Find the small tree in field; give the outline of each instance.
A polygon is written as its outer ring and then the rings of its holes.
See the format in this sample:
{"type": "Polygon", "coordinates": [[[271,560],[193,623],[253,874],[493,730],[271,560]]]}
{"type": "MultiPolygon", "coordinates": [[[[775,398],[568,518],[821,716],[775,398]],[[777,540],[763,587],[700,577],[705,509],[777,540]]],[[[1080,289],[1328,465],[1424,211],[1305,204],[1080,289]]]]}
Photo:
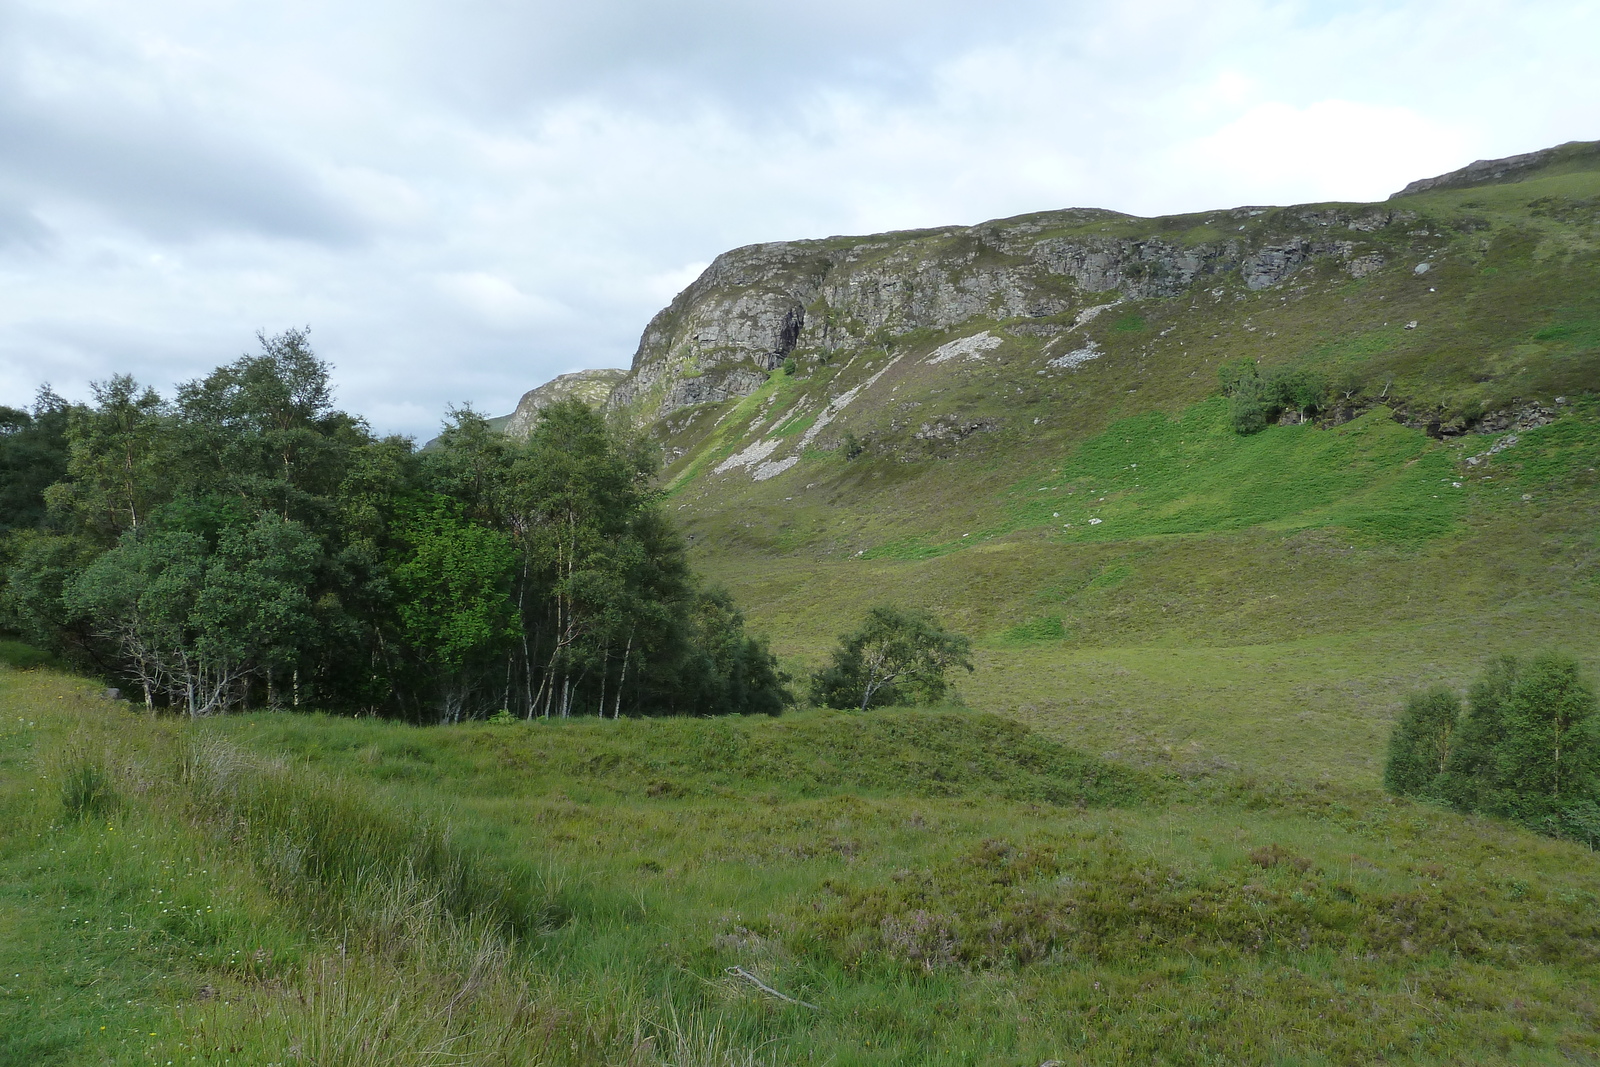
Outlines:
{"type": "Polygon", "coordinates": [[[881,606],[871,609],[856,632],[843,636],[828,665],[812,677],[812,697],[818,704],[840,708],[866,708],[903,703],[933,704],[944,697],[948,689],[947,672],[956,667],[974,670],[970,660],[971,640],[947,630],[928,612],[881,606]]]}
{"type": "Polygon", "coordinates": [[[1405,795],[1435,795],[1451,756],[1461,713],[1461,699],[1453,690],[1443,686],[1411,696],[1391,736],[1389,754],[1384,773],[1384,786],[1393,793],[1405,795]]]}

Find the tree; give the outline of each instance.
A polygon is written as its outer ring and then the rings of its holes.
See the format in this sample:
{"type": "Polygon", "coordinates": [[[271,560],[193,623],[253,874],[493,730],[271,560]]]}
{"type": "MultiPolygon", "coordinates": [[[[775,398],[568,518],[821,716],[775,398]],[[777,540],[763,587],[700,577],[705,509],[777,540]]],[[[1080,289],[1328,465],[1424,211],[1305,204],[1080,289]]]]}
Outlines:
{"type": "Polygon", "coordinates": [[[1235,432],[1242,435],[1253,434],[1265,428],[1267,417],[1263,386],[1254,360],[1246,358],[1223,364],[1219,369],[1219,381],[1225,396],[1229,398],[1229,414],[1230,424],[1235,432]]]}
{"type": "Polygon", "coordinates": [[[1594,797],[1595,773],[1600,769],[1600,741],[1595,732],[1596,695],[1582,680],[1578,664],[1569,657],[1545,652],[1524,665],[1503,706],[1504,736],[1493,755],[1493,774],[1499,786],[1498,806],[1504,814],[1527,822],[1550,818],[1577,801],[1594,797]]]}
{"type": "Polygon", "coordinates": [[[130,529],[123,534],[117,545],[99,556],[65,586],[60,598],[71,613],[89,619],[96,636],[112,643],[121,670],[140,684],[146,706],[153,711],[157,697],[183,703],[193,715],[205,701],[195,677],[201,670],[191,618],[205,581],[207,547],[203,539],[189,533],[130,529]]]}
{"type": "Polygon", "coordinates": [[[95,406],[72,411],[66,431],[69,445],[68,480],[53,486],[47,496],[53,509],[75,514],[83,527],[104,544],[114,542],[124,531],[140,528],[158,503],[170,498],[172,483],[170,466],[164,463],[170,423],[168,406],[152,388],[140,386],[130,375],[118,375],[103,383],[93,383],[95,406]]]}
{"type": "Polygon", "coordinates": [[[690,615],[691,645],[698,682],[695,702],[696,714],[779,714],[792,698],[785,686],[786,678],[764,640],[745,634],[744,618],[726,589],[712,589],[699,592],[690,615]]]}
{"type": "Polygon", "coordinates": [[[1506,738],[1505,706],[1518,681],[1521,665],[1516,657],[1507,655],[1491,661],[1473,682],[1468,693],[1466,711],[1439,790],[1459,811],[1475,811],[1499,807],[1494,798],[1501,786],[1496,770],[1496,753],[1506,738]]]}
{"type": "Polygon", "coordinates": [[[441,500],[432,514],[415,516],[407,530],[408,550],[393,571],[394,582],[400,595],[398,611],[405,639],[429,671],[439,691],[441,721],[459,721],[470,698],[483,683],[486,669],[518,633],[509,592],[516,557],[507,535],[469,522],[452,513],[449,503],[441,500]]]}
{"type": "Polygon", "coordinates": [[[0,536],[11,530],[43,528],[46,520],[45,489],[65,477],[69,451],[66,433],[71,407],[46,385],[40,388],[31,412],[0,405],[0,536]]]}
{"type": "Polygon", "coordinates": [[[1600,844],[1600,724],[1594,691],[1583,681],[1578,664],[1568,656],[1547,651],[1526,662],[1505,655],[1488,664],[1469,690],[1466,714],[1452,730],[1451,724],[1460,702],[1453,692],[1443,688],[1413,697],[1392,734],[1384,784],[1393,792],[1443,797],[1459,810],[1510,818],[1541,831],[1600,844]]]}
{"type": "Polygon", "coordinates": [[[866,708],[901,703],[933,704],[944,697],[948,688],[947,671],[958,666],[972,672],[970,639],[945,629],[931,613],[882,605],[872,608],[857,631],[843,636],[828,665],[812,678],[813,699],[824,706],[866,708]]]}
{"type": "Polygon", "coordinates": [[[1404,795],[1435,795],[1450,758],[1461,713],[1461,698],[1447,687],[1438,687],[1411,696],[1391,735],[1389,754],[1384,773],[1384,786],[1391,792],[1404,795]]]}

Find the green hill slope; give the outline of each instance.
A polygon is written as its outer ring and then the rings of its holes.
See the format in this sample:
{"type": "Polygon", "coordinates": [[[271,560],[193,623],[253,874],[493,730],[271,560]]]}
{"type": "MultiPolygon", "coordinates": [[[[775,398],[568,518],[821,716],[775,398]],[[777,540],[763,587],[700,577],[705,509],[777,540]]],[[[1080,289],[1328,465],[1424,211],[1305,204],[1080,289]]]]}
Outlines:
{"type": "Polygon", "coordinates": [[[1043,213],[973,227],[763,246],[728,253],[652,323],[613,405],[648,424],[667,450],[669,491],[704,572],[728,584],[797,669],[818,662],[830,640],[872,601],[928,606],[985,644],[965,698],[1091,748],[1159,762],[1213,761],[1280,772],[1331,766],[1368,783],[1400,690],[1436,680],[1461,684],[1490,653],[1556,644],[1589,659],[1600,635],[1596,475],[1600,454],[1600,151],[1590,142],[1423,181],[1384,204],[1245,208],[1155,219],[1085,211],[1043,213]],[[1306,422],[1292,412],[1257,436],[1234,435],[1218,392],[1218,367],[1239,360],[1318,374],[1328,385],[1322,412],[1306,422]],[[1307,758],[1306,749],[1331,744],[1340,756],[1307,758]]]}

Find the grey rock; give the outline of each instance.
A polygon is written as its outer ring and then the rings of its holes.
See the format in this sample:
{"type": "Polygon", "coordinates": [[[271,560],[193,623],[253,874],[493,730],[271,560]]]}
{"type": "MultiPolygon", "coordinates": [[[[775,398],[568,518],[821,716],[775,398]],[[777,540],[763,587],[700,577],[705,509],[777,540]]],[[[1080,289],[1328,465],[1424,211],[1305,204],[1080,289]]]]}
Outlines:
{"type": "Polygon", "coordinates": [[[524,394],[513,413],[502,428],[506,435],[525,439],[530,432],[539,412],[554,403],[571,398],[579,399],[594,408],[605,403],[618,382],[628,373],[619,369],[592,369],[564,374],[524,394]]]}
{"type": "MultiPolygon", "coordinates": [[[[1046,336],[1066,331],[1059,318],[1108,303],[1097,295],[1114,293],[1118,300],[1177,296],[1196,284],[1236,271],[1251,290],[1277,286],[1317,256],[1332,256],[1356,264],[1357,243],[1326,232],[1329,227],[1354,227],[1358,220],[1341,210],[1313,213],[1317,233],[1265,243],[1242,236],[1190,246],[1160,234],[1141,239],[1060,231],[1102,220],[1129,220],[1114,213],[1074,209],[960,227],[873,236],[752,245],[724,253],[646,326],[628,374],[612,392],[607,405],[646,425],[692,405],[750,395],[791,355],[803,361],[888,343],[916,330],[949,332],[975,320],[1001,321],[1012,336],[1046,336]]],[[[1374,270],[1384,261],[1369,252],[1351,272],[1374,270]]],[[[1247,220],[1274,209],[1241,207],[1232,215],[1247,220]]],[[[1388,225],[1400,212],[1380,211],[1370,225],[1388,225]]]]}

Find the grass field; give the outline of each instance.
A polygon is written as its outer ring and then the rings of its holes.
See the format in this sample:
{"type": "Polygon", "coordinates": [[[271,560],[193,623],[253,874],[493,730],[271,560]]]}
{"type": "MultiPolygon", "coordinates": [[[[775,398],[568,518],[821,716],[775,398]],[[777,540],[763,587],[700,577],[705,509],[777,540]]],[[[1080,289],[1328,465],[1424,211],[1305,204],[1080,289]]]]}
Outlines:
{"type": "Polygon", "coordinates": [[[43,670],[1,673],[4,828],[0,906],[0,1064],[1022,1063],[1570,1063],[1600,1054],[1594,979],[1600,951],[1600,865],[1582,848],[1382,796],[1336,773],[1298,782],[1212,766],[1126,765],[1083,755],[1011,720],[962,709],[858,715],[807,711],[775,720],[583,721],[422,729],[366,720],[262,714],[196,725],[142,719],[76,680],[43,670]]]}

